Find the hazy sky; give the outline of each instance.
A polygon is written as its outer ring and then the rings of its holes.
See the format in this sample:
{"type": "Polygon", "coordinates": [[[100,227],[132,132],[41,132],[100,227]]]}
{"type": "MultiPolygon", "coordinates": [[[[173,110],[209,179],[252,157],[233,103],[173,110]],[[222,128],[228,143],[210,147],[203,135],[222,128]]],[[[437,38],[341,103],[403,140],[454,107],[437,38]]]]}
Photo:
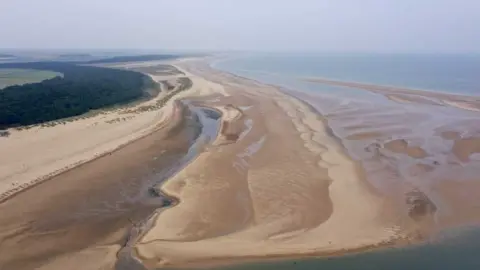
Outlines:
{"type": "Polygon", "coordinates": [[[146,49],[173,49],[289,51],[360,51],[399,52],[480,52],[480,1],[476,0],[193,0],[0,0],[0,48],[35,48],[114,49],[123,48],[146,49]]]}

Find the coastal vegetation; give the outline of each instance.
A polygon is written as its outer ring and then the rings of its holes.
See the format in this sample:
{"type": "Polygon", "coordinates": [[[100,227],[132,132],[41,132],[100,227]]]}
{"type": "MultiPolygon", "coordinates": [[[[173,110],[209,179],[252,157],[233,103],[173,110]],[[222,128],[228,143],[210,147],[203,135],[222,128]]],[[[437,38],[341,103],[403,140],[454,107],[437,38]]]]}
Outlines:
{"type": "Polygon", "coordinates": [[[171,84],[167,81],[161,81],[160,83],[164,85],[165,89],[169,92],[162,98],[156,101],[156,103],[152,105],[147,105],[141,106],[132,110],[128,110],[123,113],[137,113],[157,110],[161,108],[172,98],[176,95],[184,91],[188,90],[192,87],[193,83],[190,78],[186,77],[182,77],[177,79],[174,85],[171,84]]]}
{"type": "Polygon", "coordinates": [[[57,56],[60,58],[69,58],[73,57],[80,58],[92,57],[92,55],[91,54],[83,53],[71,53],[69,54],[61,54],[57,56]]]}
{"type": "Polygon", "coordinates": [[[158,88],[158,84],[145,74],[132,71],[89,66],[81,66],[70,63],[52,62],[35,62],[33,63],[22,63],[0,64],[0,69],[23,69],[46,70],[64,74],[37,83],[9,86],[0,91],[0,128],[4,128],[23,125],[30,125],[83,114],[89,111],[119,104],[124,104],[149,95],[149,89],[158,88]]]}
{"type": "Polygon", "coordinates": [[[130,70],[134,70],[139,72],[146,73],[156,76],[164,76],[181,75],[185,75],[185,73],[179,70],[175,67],[171,65],[160,64],[162,65],[145,66],[139,67],[135,67],[130,70]]]}
{"type": "Polygon", "coordinates": [[[124,56],[117,56],[109,58],[93,60],[87,62],[85,63],[92,64],[103,64],[120,63],[133,62],[148,61],[165,60],[169,60],[174,59],[179,57],[176,55],[165,54],[161,55],[151,54],[153,55],[146,55],[124,56]]]}
{"type": "Polygon", "coordinates": [[[95,59],[93,55],[85,53],[65,53],[67,54],[62,54],[55,56],[55,58],[51,60],[54,61],[61,61],[75,63],[90,61],[90,60],[95,59]]]}

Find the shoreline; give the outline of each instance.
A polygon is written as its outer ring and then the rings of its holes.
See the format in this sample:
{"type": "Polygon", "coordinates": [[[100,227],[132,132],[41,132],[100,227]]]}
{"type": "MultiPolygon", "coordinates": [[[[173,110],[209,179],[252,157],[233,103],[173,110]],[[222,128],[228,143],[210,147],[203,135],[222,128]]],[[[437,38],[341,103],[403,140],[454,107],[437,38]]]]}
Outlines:
{"type": "Polygon", "coordinates": [[[380,94],[391,100],[396,102],[415,103],[444,106],[449,106],[461,109],[473,111],[480,111],[480,96],[457,94],[445,92],[436,92],[432,90],[416,89],[406,88],[397,86],[381,85],[361,82],[343,81],[318,77],[303,78],[303,80],[308,82],[336,86],[347,87],[353,89],[358,89],[375,93],[380,94]]]}
{"type": "MultiPolygon", "coordinates": [[[[175,101],[185,97],[198,95],[197,90],[188,89],[171,96],[163,90],[155,97],[149,100],[134,103],[130,106],[109,108],[97,112],[92,116],[88,113],[74,118],[72,123],[67,119],[60,119],[52,122],[64,123],[64,126],[58,123],[51,127],[44,127],[38,124],[25,130],[9,129],[10,135],[5,138],[0,138],[0,149],[19,155],[13,161],[5,157],[4,165],[0,167],[0,204],[19,193],[49,179],[93,161],[103,156],[108,155],[166,126],[176,109],[175,101]],[[50,153],[50,148],[61,147],[66,150],[64,154],[54,154],[48,159],[40,156],[27,160],[33,151],[50,153]],[[167,97],[167,101],[162,108],[145,112],[135,112],[143,106],[149,106],[167,97]],[[75,139],[70,139],[66,136],[77,136],[83,144],[75,149],[69,150],[75,139]],[[38,137],[40,133],[46,135],[38,140],[42,143],[29,142],[29,138],[33,136],[38,137]],[[86,140],[75,133],[92,135],[90,141],[86,140]],[[119,126],[122,121],[134,126],[128,129],[119,126]],[[63,146],[58,146],[57,138],[63,138],[63,146]],[[123,131],[118,135],[110,135],[107,133],[116,133],[119,128],[123,131]],[[24,147],[23,142],[31,144],[24,147]]],[[[178,75],[157,76],[142,72],[155,80],[166,79],[177,79],[178,75]]],[[[132,63],[141,66],[150,63],[132,63]]],[[[207,91],[199,95],[211,94],[207,91]]],[[[158,61],[153,63],[158,65],[158,61]]],[[[189,74],[184,74],[186,78],[189,74]]]]}
{"type": "Polygon", "coordinates": [[[206,258],[208,259],[189,262],[178,265],[166,265],[159,268],[160,269],[174,269],[178,270],[189,269],[221,269],[224,267],[232,267],[260,263],[285,263],[299,260],[298,261],[310,259],[338,259],[345,256],[354,256],[362,254],[390,250],[419,246],[424,243],[420,240],[411,241],[402,238],[391,241],[393,242],[374,244],[370,246],[366,246],[348,250],[318,253],[314,252],[310,253],[284,254],[260,255],[238,257],[206,258]],[[399,240],[406,240],[405,243],[399,243],[399,240]]]}
{"type": "Polygon", "coordinates": [[[129,237],[130,228],[148,217],[155,209],[168,205],[168,198],[149,190],[151,186],[169,176],[171,171],[181,167],[194,142],[201,131],[198,120],[185,105],[180,110],[164,129],[159,130],[109,155],[104,156],[73,170],[68,171],[47,181],[33,189],[29,189],[0,204],[2,215],[0,219],[0,238],[5,249],[0,260],[0,266],[10,269],[64,269],[73,265],[81,265],[89,269],[100,268],[115,264],[117,260],[115,256],[116,251],[123,246],[129,237]],[[103,252],[109,250],[108,256],[101,260],[103,252]],[[155,172],[148,168],[158,168],[155,172]],[[83,258],[89,258],[86,263],[83,258]]]}
{"type": "MultiPolygon", "coordinates": [[[[277,261],[308,258],[340,257],[344,255],[352,255],[372,251],[386,249],[420,245],[424,243],[428,236],[434,234],[436,229],[430,224],[433,214],[426,213],[424,217],[419,216],[423,221],[415,221],[413,227],[420,226],[415,229],[407,229],[400,233],[396,237],[384,242],[379,242],[375,244],[365,245],[355,248],[351,247],[332,251],[311,251],[303,253],[298,251],[292,252],[271,253],[265,252],[256,255],[240,254],[218,255],[218,251],[211,253],[204,258],[194,256],[189,259],[187,254],[184,262],[183,259],[169,261],[168,256],[164,257],[157,255],[160,262],[161,268],[176,269],[217,267],[241,264],[255,262],[267,262],[273,260],[277,261]]],[[[222,82],[227,84],[234,82],[235,86],[244,83],[245,87],[260,87],[271,88],[298,101],[302,102],[317,114],[321,116],[321,113],[311,103],[306,100],[302,99],[301,95],[295,95],[296,91],[270,84],[266,84],[256,80],[244,77],[214,68],[209,64],[203,62],[199,65],[208,65],[209,72],[217,74],[225,74],[234,80],[222,82]]],[[[469,96],[453,95],[446,93],[425,92],[408,89],[403,89],[401,94],[431,98],[442,98],[444,103],[439,105],[457,107],[455,108],[477,111],[460,106],[456,106],[448,103],[448,99],[456,99],[463,98],[470,102],[474,102],[479,101],[473,96],[469,96]]],[[[406,154],[412,158],[425,158],[426,154],[417,155],[424,149],[400,145],[401,149],[391,148],[390,144],[385,144],[388,151],[403,153],[405,147],[406,154]]],[[[406,192],[407,197],[411,193],[419,194],[420,198],[426,198],[425,204],[433,204],[425,194],[413,187],[412,191],[406,192]]],[[[373,91],[390,99],[389,94],[396,94],[395,90],[383,91],[373,91]]],[[[364,180],[364,185],[374,193],[379,194],[372,184],[364,180]]],[[[144,261],[148,261],[150,257],[140,256],[137,248],[136,254],[144,261]]],[[[340,138],[333,136],[342,147],[346,150],[340,138]]],[[[417,101],[423,104],[428,104],[429,99],[417,101]]],[[[451,228],[451,225],[437,228],[440,231],[447,228],[451,228]]],[[[252,246],[252,248],[261,250],[262,246],[252,246]]],[[[177,197],[181,204],[182,200],[181,197],[177,197]]],[[[324,122],[325,127],[329,128],[328,124],[324,122]]],[[[169,184],[167,180],[162,186],[169,184]]],[[[168,240],[176,242],[182,240],[168,240]]],[[[229,244],[236,245],[236,241],[229,244]]],[[[391,143],[398,142],[392,139],[391,143]]],[[[226,242],[224,247],[229,247],[226,242]]],[[[418,216],[413,218],[418,220],[418,216]]],[[[457,224],[462,224],[461,220],[457,224]]],[[[209,249],[206,245],[204,249],[209,249]]],[[[187,249],[190,249],[187,244],[187,249]]],[[[153,243],[153,241],[146,244],[153,243]]],[[[205,241],[201,239],[199,241],[205,241]]]]}
{"type": "MultiPolygon", "coordinates": [[[[140,134],[134,138],[126,142],[116,146],[113,149],[102,152],[89,158],[67,166],[46,175],[41,176],[18,187],[4,192],[0,194],[0,203],[1,203],[20,193],[25,191],[52,178],[68,171],[73,170],[82,166],[83,165],[93,162],[98,159],[110,154],[123,148],[145,137],[150,135],[156,131],[162,129],[165,124],[169,122],[167,118],[164,122],[159,122],[152,125],[152,126],[146,133],[140,134]]],[[[173,111],[174,110],[177,105],[174,105],[173,111]]],[[[169,115],[169,118],[173,117],[173,115],[169,115]]]]}
{"type": "MultiPolygon", "coordinates": [[[[176,202],[169,208],[156,208],[144,223],[152,226],[141,233],[131,247],[130,257],[141,259],[146,267],[176,268],[220,266],[273,260],[334,257],[405,246],[423,242],[424,238],[430,231],[421,231],[418,224],[404,213],[386,196],[378,192],[366,178],[366,172],[362,165],[351,157],[341,139],[334,134],[326,116],[322,115],[310,102],[281,87],[265,84],[211,67],[207,58],[169,62],[192,80],[193,85],[188,91],[176,94],[167,104],[172,113],[164,112],[155,116],[157,128],[143,136],[149,136],[169,123],[174,114],[177,100],[186,100],[197,106],[207,108],[221,113],[219,127],[215,136],[211,135],[209,145],[199,144],[196,156],[176,173],[155,187],[168,197],[174,197],[176,202]]],[[[80,172],[83,166],[88,166],[126,146],[133,149],[140,137],[61,173],[80,172]]],[[[423,158],[425,154],[418,155],[419,150],[408,141],[398,140],[397,144],[385,149],[400,154],[415,150],[411,158],[423,158]]],[[[20,194],[45,181],[40,181],[14,194],[20,194]]],[[[0,201],[0,205],[14,196],[0,201]]]]}
{"type": "MultiPolygon", "coordinates": [[[[170,100],[161,110],[165,113],[160,115],[155,111],[157,122],[153,131],[108,153],[104,153],[87,162],[70,169],[28,188],[24,189],[0,203],[2,209],[0,241],[7,251],[1,256],[0,265],[12,268],[62,269],[76,265],[88,258],[88,268],[112,266],[117,263],[117,253],[131,236],[130,228],[158,209],[163,207],[168,199],[160,193],[160,196],[152,196],[151,185],[174,172],[178,166],[186,166],[181,162],[190,161],[209,139],[203,137],[215,131],[210,131],[215,114],[206,112],[197,106],[180,106],[180,102],[190,97],[201,98],[215,93],[219,89],[205,87],[201,80],[191,78],[196,82],[189,90],[178,93],[172,98],[170,91],[165,94],[170,100]],[[198,131],[201,135],[192,146],[191,139],[198,131]],[[200,120],[206,125],[200,131],[198,125],[200,120]],[[195,110],[184,110],[187,107],[195,110]]],[[[76,124],[89,121],[81,118],[76,124]]],[[[211,108],[218,113],[221,109],[211,108]]],[[[66,127],[73,125],[69,122],[66,127]]]]}
{"type": "Polygon", "coordinates": [[[338,80],[333,78],[319,77],[313,76],[315,77],[307,77],[299,78],[305,81],[329,84],[335,85],[338,82],[339,86],[349,86],[353,87],[360,86],[356,88],[369,87],[378,88],[378,90],[401,91],[409,92],[413,94],[417,93],[419,94],[447,96],[451,97],[466,98],[479,99],[480,96],[471,95],[467,94],[461,94],[450,92],[444,91],[428,90],[430,89],[413,88],[391,85],[379,84],[364,82],[350,81],[338,80]],[[346,84],[344,85],[339,84],[346,84]]]}
{"type": "MultiPolygon", "coordinates": [[[[249,261],[253,260],[256,261],[271,257],[276,258],[294,258],[307,256],[308,257],[316,256],[318,257],[347,254],[353,253],[385,247],[391,247],[399,244],[399,242],[409,242],[413,239],[411,233],[393,233],[397,236],[385,238],[379,241],[373,240],[369,240],[365,243],[354,246],[346,245],[342,247],[313,250],[307,251],[317,245],[312,243],[310,248],[294,248],[298,244],[287,244],[286,248],[290,245],[293,249],[288,251],[289,248],[279,253],[279,251],[284,244],[274,244],[273,243],[277,241],[270,237],[271,240],[264,239],[263,241],[272,241],[272,246],[265,244],[262,254],[253,255],[254,251],[246,251],[251,249],[260,250],[263,244],[253,242],[249,244],[239,242],[233,238],[237,234],[241,235],[247,233],[242,229],[235,231],[223,236],[200,238],[196,238],[182,240],[181,234],[175,232],[179,228],[170,227],[170,224],[176,223],[176,226],[185,226],[179,221],[175,222],[175,216],[185,211],[190,212],[194,210],[186,209],[191,203],[192,198],[182,194],[184,187],[190,185],[184,183],[178,186],[177,182],[181,182],[190,181],[185,178],[188,174],[190,178],[199,171],[195,168],[199,166],[207,166],[204,170],[208,171],[209,161],[216,154],[207,152],[199,155],[196,162],[191,164],[185,169],[163,183],[159,187],[162,191],[170,196],[176,197],[179,202],[175,207],[162,211],[162,215],[156,216],[152,227],[139,241],[135,247],[135,255],[144,262],[147,267],[172,267],[177,268],[206,265],[209,266],[220,264],[229,264],[238,261],[242,262],[246,260],[249,261]],[[164,241],[169,246],[161,247],[163,237],[167,237],[164,241]],[[246,244],[245,249],[241,247],[237,247],[233,248],[234,245],[242,245],[246,244]],[[197,245],[202,245],[202,250],[196,248],[197,245]],[[164,250],[160,254],[155,250],[164,250]],[[210,245],[213,251],[208,251],[210,245]],[[193,253],[189,256],[187,250],[193,253]],[[169,250],[167,256],[165,248],[169,250]],[[160,263],[153,263],[153,259],[160,263]],[[233,249],[230,251],[225,251],[225,249],[233,249]],[[178,244],[178,251],[173,251],[177,249],[178,244]],[[181,210],[182,206],[185,210],[181,210]],[[172,217],[164,217],[169,215],[172,217]],[[180,255],[179,253],[185,253],[180,255]]],[[[254,82],[255,87],[265,88],[259,92],[255,89],[248,91],[248,95],[255,95],[253,92],[254,90],[258,96],[273,95],[278,96],[278,100],[280,108],[284,108],[288,112],[290,110],[287,104],[282,104],[288,100],[297,106],[302,106],[306,108],[305,113],[312,114],[312,117],[323,119],[312,106],[304,101],[283,92],[278,87],[274,87],[250,80],[242,78],[236,75],[223,72],[223,71],[213,69],[206,78],[211,80],[212,74],[234,78],[229,83],[235,83],[235,85],[240,85],[244,82],[247,86],[254,82]],[[285,101],[280,101],[280,99],[285,99],[285,101]]],[[[202,71],[200,76],[205,76],[204,69],[210,69],[206,65],[205,60],[201,60],[201,64],[181,63],[180,67],[198,76],[198,72],[196,73],[189,68],[197,69],[202,71]]],[[[338,138],[332,137],[332,134],[328,135],[328,125],[322,119],[320,124],[322,132],[326,132],[324,136],[331,137],[326,140],[338,140],[338,138]]],[[[313,144],[304,142],[305,146],[310,153],[320,153],[324,151],[320,149],[313,144]]],[[[334,150],[342,152],[345,151],[344,146],[338,141],[336,142],[330,141],[328,147],[335,145],[344,150],[334,150]]],[[[369,183],[364,180],[358,180],[360,185],[366,185],[360,189],[368,188],[369,183]]],[[[228,83],[225,81],[214,80],[214,82],[222,84],[228,88],[228,83]]],[[[328,162],[320,161],[318,166],[326,166],[329,168],[328,162]]],[[[375,198],[378,194],[374,195],[370,192],[374,190],[364,191],[375,198]]],[[[290,242],[289,238],[294,236],[288,236],[283,241],[290,242]]],[[[293,114],[290,119],[296,124],[293,114]]],[[[238,95],[228,90],[230,95],[238,95]]],[[[197,190],[195,196],[198,196],[200,190],[197,190]]],[[[302,135],[303,140],[310,140],[302,135]]],[[[259,120],[252,118],[254,123],[259,120]]],[[[200,208],[194,211],[204,211],[200,208]]],[[[223,148],[222,152],[229,151],[223,148]]],[[[209,200],[207,197],[201,200],[209,200]]],[[[251,228],[245,231],[255,230],[251,228]]],[[[252,117],[247,113],[247,117],[252,117]]],[[[338,181],[342,180],[333,180],[333,182],[338,181]]],[[[210,226],[219,226],[213,224],[210,226]]],[[[300,233],[298,237],[302,238],[300,233]]],[[[190,218],[195,220],[195,217],[190,218]]],[[[251,130],[248,132],[255,132],[251,130]]],[[[232,174],[230,177],[234,177],[232,174]]],[[[248,237],[248,233],[245,235],[248,237]]]]}

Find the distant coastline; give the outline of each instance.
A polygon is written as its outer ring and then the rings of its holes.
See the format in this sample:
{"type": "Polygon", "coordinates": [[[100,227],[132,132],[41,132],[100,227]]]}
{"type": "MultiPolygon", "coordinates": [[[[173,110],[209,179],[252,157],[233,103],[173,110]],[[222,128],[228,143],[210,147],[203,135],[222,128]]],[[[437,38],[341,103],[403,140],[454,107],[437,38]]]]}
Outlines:
{"type": "Polygon", "coordinates": [[[385,95],[389,99],[400,102],[408,102],[444,106],[450,106],[473,111],[480,111],[480,97],[475,96],[463,95],[417,89],[402,88],[402,87],[373,84],[358,82],[341,81],[324,78],[302,78],[302,80],[319,84],[332,85],[364,90],[385,95]]]}
{"type": "MultiPolygon", "coordinates": [[[[334,54],[264,54],[224,55],[213,64],[214,67],[239,75],[283,86],[292,84],[296,88],[311,88],[313,92],[322,91],[318,86],[315,90],[315,85],[309,84],[304,78],[318,78],[338,82],[352,82],[373,85],[390,86],[397,89],[419,90],[444,94],[449,94],[461,96],[480,96],[480,83],[477,79],[476,70],[480,70],[480,57],[474,55],[450,54],[334,54]]],[[[334,85],[341,87],[338,83],[334,85]]]]}

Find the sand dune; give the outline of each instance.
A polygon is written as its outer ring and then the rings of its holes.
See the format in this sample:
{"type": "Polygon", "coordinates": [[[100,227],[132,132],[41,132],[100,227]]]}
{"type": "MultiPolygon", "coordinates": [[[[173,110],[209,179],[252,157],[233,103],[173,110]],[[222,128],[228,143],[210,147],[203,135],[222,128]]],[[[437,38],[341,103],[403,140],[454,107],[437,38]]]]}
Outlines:
{"type": "MultiPolygon", "coordinates": [[[[11,128],[9,138],[0,138],[0,152],[9,154],[0,155],[0,201],[28,187],[104,154],[112,151],[143,136],[147,135],[159,128],[168,120],[173,110],[173,101],[190,96],[200,97],[224,91],[218,85],[205,83],[201,78],[194,78],[196,87],[176,95],[160,110],[140,111],[135,109],[145,106],[152,105],[165,97],[167,93],[163,91],[155,98],[137,105],[132,108],[123,108],[77,117],[74,121],[62,120],[55,121],[57,125],[48,127],[40,125],[19,131],[11,128]]],[[[164,76],[151,76],[157,81],[169,78],[164,76]]],[[[141,65],[151,65],[151,63],[135,63],[135,67],[141,65]]]]}
{"type": "Polygon", "coordinates": [[[117,254],[124,244],[124,240],[132,225],[131,220],[135,220],[144,215],[143,220],[153,211],[154,205],[163,206],[161,199],[152,205],[148,182],[144,175],[157,177],[155,169],[167,171],[175,167],[182,154],[187,151],[198,127],[194,126],[195,120],[190,120],[179,100],[188,97],[214,96],[223,93],[223,87],[186,73],[191,79],[194,85],[188,90],[176,94],[163,107],[152,110],[137,110],[142,107],[154,105],[172,92],[162,92],[157,98],[133,106],[110,111],[52,127],[34,127],[27,130],[12,130],[11,136],[2,139],[1,151],[12,155],[3,157],[1,182],[7,191],[0,205],[2,212],[0,220],[0,241],[3,248],[0,258],[0,268],[20,269],[111,269],[118,259],[117,254]],[[16,164],[17,160],[29,165],[26,170],[20,170],[16,164]],[[8,184],[11,179],[22,184],[11,188],[8,184]]]}

